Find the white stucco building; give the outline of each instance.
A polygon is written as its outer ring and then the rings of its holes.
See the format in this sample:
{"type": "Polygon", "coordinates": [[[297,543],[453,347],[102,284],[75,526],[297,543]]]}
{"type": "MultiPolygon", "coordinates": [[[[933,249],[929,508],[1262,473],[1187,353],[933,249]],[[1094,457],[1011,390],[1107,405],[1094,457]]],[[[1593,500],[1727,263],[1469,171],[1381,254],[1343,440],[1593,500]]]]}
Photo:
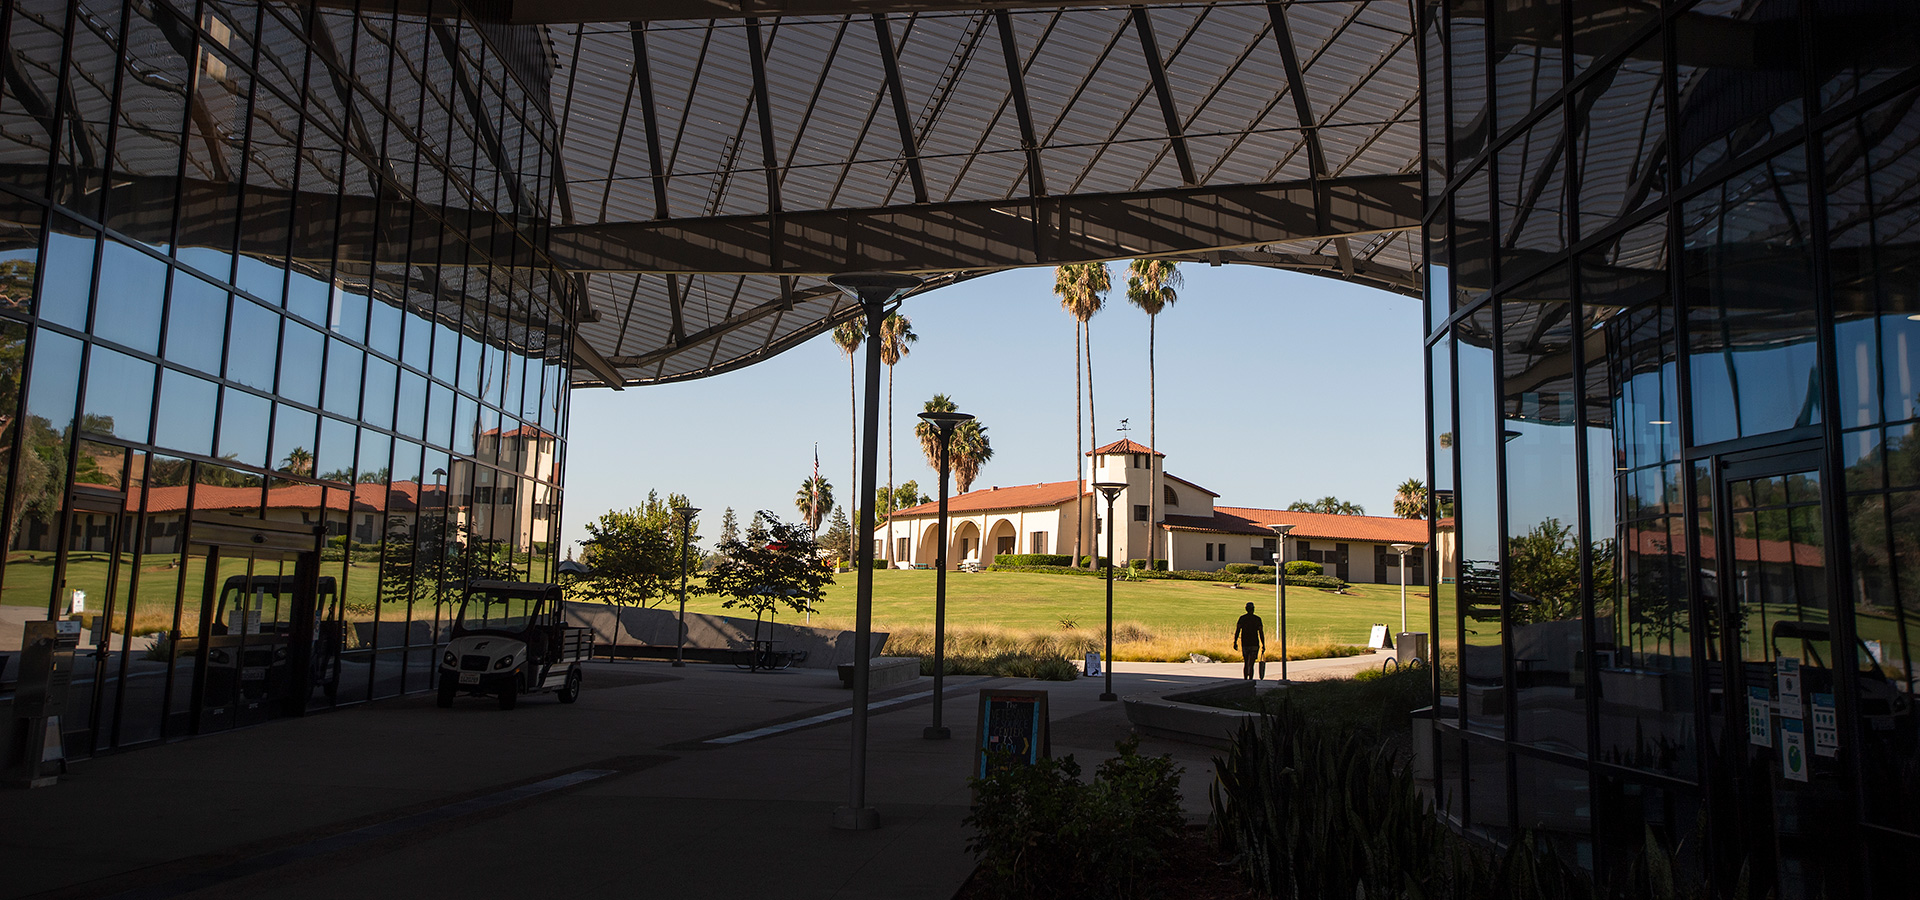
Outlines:
{"type": "MultiPolygon", "coordinates": [[[[1116,564],[1149,557],[1170,561],[1169,568],[1208,571],[1233,563],[1271,564],[1279,543],[1269,525],[1293,524],[1283,559],[1304,559],[1322,563],[1328,574],[1356,583],[1398,583],[1400,560],[1391,543],[1425,544],[1425,520],[1324,514],[1219,505],[1219,494],[1163,470],[1165,455],[1141,444],[1123,439],[1088,452],[1086,493],[1078,508],[1088,524],[1085,545],[1075,548],[1076,482],[1066,481],[976,490],[949,498],[949,566],[971,557],[986,565],[1002,554],[1106,554],[1106,501],[1090,487],[1095,481],[1127,484],[1113,503],[1114,516],[1126,525],[1113,536],[1116,564]],[[1147,502],[1157,492],[1158,503],[1147,502]]],[[[938,505],[936,501],[900,510],[878,529],[876,554],[894,563],[926,566],[934,563],[938,505]]],[[[1425,584],[1421,553],[1408,554],[1408,584],[1425,584]]]]}

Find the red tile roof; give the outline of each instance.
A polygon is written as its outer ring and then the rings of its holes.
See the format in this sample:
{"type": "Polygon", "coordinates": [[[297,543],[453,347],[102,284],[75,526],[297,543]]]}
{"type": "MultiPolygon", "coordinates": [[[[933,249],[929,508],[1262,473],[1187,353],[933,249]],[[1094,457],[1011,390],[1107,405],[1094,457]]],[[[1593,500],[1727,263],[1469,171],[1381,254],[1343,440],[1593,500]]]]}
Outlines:
{"type": "Polygon", "coordinates": [[[1160,476],[1166,480],[1175,481],[1206,494],[1214,498],[1220,497],[1221,495],[1192,482],[1169,473],[1164,473],[1160,476]]]}
{"type": "Polygon", "coordinates": [[[1166,515],[1162,526],[1170,530],[1272,536],[1271,524],[1294,524],[1290,537],[1323,540],[1425,544],[1427,536],[1426,520],[1380,517],[1343,515],[1248,508],[1216,507],[1213,517],[1166,515]]]}
{"type": "MultiPolygon", "coordinates": [[[[418,508],[422,486],[413,482],[395,482],[390,491],[385,485],[364,483],[354,485],[351,509],[357,512],[411,512],[418,508]]],[[[237,487],[198,485],[195,499],[197,508],[203,510],[257,509],[261,507],[261,489],[257,487],[237,487]]],[[[316,485],[292,485],[267,490],[266,508],[316,510],[321,504],[323,487],[316,485]]],[[[149,488],[147,501],[149,514],[185,511],[187,504],[187,485],[149,488]]],[[[349,507],[347,491],[333,487],[325,493],[326,508],[335,511],[347,511],[349,507]]],[[[439,503],[432,495],[444,493],[444,487],[429,486],[424,489],[434,506],[439,503]]],[[[128,511],[135,511],[139,502],[139,493],[128,494],[128,511]]]]}
{"type": "Polygon", "coordinates": [[[1122,439],[1091,451],[1085,455],[1089,456],[1109,454],[1142,453],[1164,457],[1164,454],[1129,439],[1122,439]]]}
{"type": "MultiPolygon", "coordinates": [[[[1000,509],[1016,509],[1055,506],[1075,498],[1077,484],[1074,480],[1003,488],[999,487],[972,491],[949,498],[949,512],[972,512],[1000,509]]],[[[894,511],[896,516],[937,515],[938,511],[938,500],[894,511]]]]}

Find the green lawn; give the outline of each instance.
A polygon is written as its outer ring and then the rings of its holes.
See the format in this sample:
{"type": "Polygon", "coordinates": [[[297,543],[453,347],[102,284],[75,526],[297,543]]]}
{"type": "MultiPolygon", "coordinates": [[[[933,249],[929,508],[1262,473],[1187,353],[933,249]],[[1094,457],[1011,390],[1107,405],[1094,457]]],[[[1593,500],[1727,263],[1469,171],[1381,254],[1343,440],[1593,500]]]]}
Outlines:
{"type": "MultiPolygon", "coordinates": [[[[1104,626],[1105,582],[1093,577],[1004,572],[950,573],[947,578],[947,622],[954,626],[994,626],[1025,631],[1060,630],[1065,619],[1084,629],[1104,626]]],[[[1272,629],[1275,594],[1271,586],[1156,580],[1133,582],[1114,581],[1114,621],[1136,623],[1154,630],[1217,635],[1225,642],[1248,601],[1272,629]]],[[[1347,594],[1293,586],[1287,588],[1289,634],[1294,640],[1363,644],[1374,622],[1398,629],[1399,585],[1353,585],[1347,594]]],[[[932,626],[936,572],[924,570],[885,570],[874,573],[874,614],[876,630],[932,626]]],[[[855,574],[842,572],[824,594],[814,621],[849,626],[854,614],[855,574]]],[[[1418,587],[1408,588],[1409,625],[1423,631],[1427,601],[1418,587]]],[[[689,611],[730,615],[718,597],[689,598],[689,611]]]]}

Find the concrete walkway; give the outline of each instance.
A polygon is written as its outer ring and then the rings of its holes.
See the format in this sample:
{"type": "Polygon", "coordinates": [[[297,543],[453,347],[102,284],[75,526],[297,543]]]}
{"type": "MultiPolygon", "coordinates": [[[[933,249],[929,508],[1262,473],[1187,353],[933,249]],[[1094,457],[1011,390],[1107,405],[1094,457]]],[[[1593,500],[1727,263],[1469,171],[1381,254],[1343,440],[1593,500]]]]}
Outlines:
{"type": "MultiPolygon", "coordinates": [[[[951,898],[973,869],[964,845],[976,691],[984,686],[1049,690],[1054,754],[1075,754],[1089,771],[1130,731],[1120,703],[1100,703],[1101,677],[1064,683],[952,677],[944,709],[954,740],[926,741],[932,678],[876,694],[870,728],[867,801],[881,812],[882,829],[858,834],[831,829],[832,813],[849,795],[847,693],[832,672],[801,670],[755,674],[723,666],[627,662],[592,664],[582,699],[571,707],[539,694],[506,713],[488,699],[462,697],[453,710],[438,710],[429,696],[403,698],[75,763],[69,777],[54,789],[0,792],[0,897],[367,897],[656,896],[682,898],[951,898]]],[[[1114,689],[1124,695],[1239,676],[1239,664],[1119,664],[1114,689]]],[[[1143,752],[1172,754],[1186,768],[1182,798],[1190,815],[1204,817],[1211,752],[1196,746],[1147,738],[1143,752]]],[[[1377,665],[1377,656],[1293,664],[1298,680],[1377,665]]]]}

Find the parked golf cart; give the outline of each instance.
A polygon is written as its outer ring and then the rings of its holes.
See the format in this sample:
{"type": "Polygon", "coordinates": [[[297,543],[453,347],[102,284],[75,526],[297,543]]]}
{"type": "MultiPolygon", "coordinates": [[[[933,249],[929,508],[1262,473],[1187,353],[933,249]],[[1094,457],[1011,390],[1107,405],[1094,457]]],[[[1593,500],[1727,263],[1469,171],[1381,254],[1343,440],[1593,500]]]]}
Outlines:
{"type": "Polygon", "coordinates": [[[557,691],[561,703],[573,703],[579,696],[583,679],[581,664],[592,656],[591,630],[563,624],[560,587],[552,584],[478,580],[471,582],[452,627],[452,637],[440,662],[437,705],[450,708],[457,694],[495,695],[502,709],[512,709],[523,693],[557,691]]]}

